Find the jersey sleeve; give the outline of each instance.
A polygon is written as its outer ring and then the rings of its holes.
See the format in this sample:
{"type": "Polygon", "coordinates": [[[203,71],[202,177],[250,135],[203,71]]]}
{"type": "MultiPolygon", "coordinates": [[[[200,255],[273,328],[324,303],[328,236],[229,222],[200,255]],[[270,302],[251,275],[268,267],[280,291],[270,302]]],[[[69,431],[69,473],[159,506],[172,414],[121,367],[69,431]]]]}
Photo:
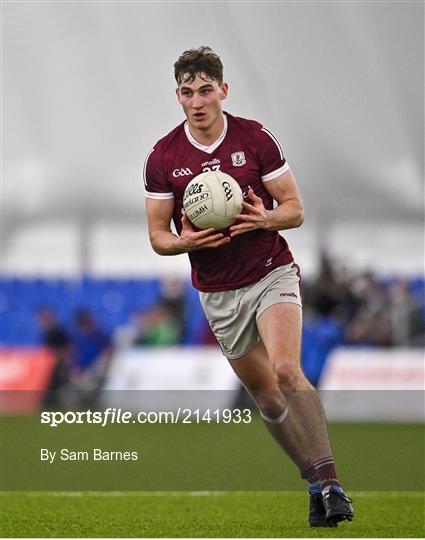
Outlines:
{"type": "Polygon", "coordinates": [[[275,179],[288,170],[289,170],[289,166],[285,158],[280,144],[276,137],[267,129],[265,127],[261,127],[258,137],[259,151],[259,155],[261,163],[261,178],[263,182],[275,179]]]}
{"type": "Polygon", "coordinates": [[[154,147],[148,154],[145,160],[143,171],[143,176],[145,191],[145,196],[148,198],[161,200],[168,199],[173,199],[174,195],[172,191],[163,168],[161,165],[162,162],[159,151],[154,147]]]}

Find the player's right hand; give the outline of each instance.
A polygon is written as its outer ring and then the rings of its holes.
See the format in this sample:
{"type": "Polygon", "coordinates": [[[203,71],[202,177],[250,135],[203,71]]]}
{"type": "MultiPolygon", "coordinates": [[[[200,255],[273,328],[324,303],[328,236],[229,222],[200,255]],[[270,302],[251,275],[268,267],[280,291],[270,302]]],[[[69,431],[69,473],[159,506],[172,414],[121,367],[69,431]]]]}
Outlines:
{"type": "Polygon", "coordinates": [[[215,228],[210,228],[199,231],[195,230],[186,213],[182,209],[182,219],[181,217],[182,229],[179,239],[179,244],[181,248],[188,252],[203,249],[220,247],[228,244],[231,240],[230,236],[226,236],[222,233],[218,233],[215,228]]]}

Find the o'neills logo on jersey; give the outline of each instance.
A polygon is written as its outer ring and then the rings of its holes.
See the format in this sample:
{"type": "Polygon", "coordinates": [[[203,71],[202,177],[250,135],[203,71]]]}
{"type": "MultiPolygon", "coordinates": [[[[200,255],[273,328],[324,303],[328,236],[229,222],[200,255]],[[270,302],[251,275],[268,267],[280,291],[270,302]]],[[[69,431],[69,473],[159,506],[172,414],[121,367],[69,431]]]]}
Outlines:
{"type": "Polygon", "coordinates": [[[205,162],[201,164],[202,167],[209,166],[213,166],[220,165],[220,159],[216,158],[213,159],[213,160],[205,162]]]}
{"type": "Polygon", "coordinates": [[[172,173],[173,177],[177,178],[178,177],[184,176],[193,175],[193,172],[189,169],[191,168],[181,168],[179,169],[175,169],[172,173]]]}
{"type": "Polygon", "coordinates": [[[239,167],[244,165],[246,162],[245,155],[243,151],[239,151],[231,154],[231,157],[233,166],[239,167]]]}

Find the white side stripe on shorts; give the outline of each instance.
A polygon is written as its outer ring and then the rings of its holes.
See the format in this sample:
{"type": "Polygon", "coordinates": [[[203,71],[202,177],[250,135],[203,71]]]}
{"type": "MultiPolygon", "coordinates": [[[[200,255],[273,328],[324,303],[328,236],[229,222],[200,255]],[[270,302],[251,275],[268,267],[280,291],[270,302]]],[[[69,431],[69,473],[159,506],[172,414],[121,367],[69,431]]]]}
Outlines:
{"type": "Polygon", "coordinates": [[[260,414],[263,419],[267,422],[274,424],[279,424],[283,422],[286,418],[288,413],[288,407],[286,407],[286,408],[280,416],[276,418],[271,418],[267,416],[260,410],[260,414]]]}

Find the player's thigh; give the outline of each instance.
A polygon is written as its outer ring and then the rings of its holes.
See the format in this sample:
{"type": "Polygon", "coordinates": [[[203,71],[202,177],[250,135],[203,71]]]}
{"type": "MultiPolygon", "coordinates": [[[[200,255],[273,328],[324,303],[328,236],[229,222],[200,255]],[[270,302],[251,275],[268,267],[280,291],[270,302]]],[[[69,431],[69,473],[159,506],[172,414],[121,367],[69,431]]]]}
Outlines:
{"type": "Polygon", "coordinates": [[[300,361],[301,345],[302,321],[302,310],[299,305],[292,303],[280,303],[269,306],[260,316],[257,321],[257,325],[259,333],[267,351],[268,356],[276,372],[280,387],[286,383],[290,386],[304,386],[306,381],[301,369],[300,361]]]}
{"type": "Polygon", "coordinates": [[[268,356],[274,366],[278,362],[283,359],[295,364],[299,364],[300,358],[302,323],[302,310],[297,304],[291,303],[277,303],[269,307],[261,314],[257,320],[257,326],[259,333],[267,351],[268,356]]]}
{"type": "Polygon", "coordinates": [[[285,399],[279,387],[277,377],[274,368],[269,359],[264,345],[261,340],[248,353],[237,359],[227,359],[238,377],[247,390],[255,400],[259,408],[268,416],[274,417],[280,415],[285,406],[285,399]]]}
{"type": "Polygon", "coordinates": [[[275,370],[268,357],[266,349],[261,339],[250,351],[239,358],[235,359],[228,359],[229,363],[240,380],[249,391],[255,391],[258,389],[273,389],[277,388],[277,384],[275,370]]]}

